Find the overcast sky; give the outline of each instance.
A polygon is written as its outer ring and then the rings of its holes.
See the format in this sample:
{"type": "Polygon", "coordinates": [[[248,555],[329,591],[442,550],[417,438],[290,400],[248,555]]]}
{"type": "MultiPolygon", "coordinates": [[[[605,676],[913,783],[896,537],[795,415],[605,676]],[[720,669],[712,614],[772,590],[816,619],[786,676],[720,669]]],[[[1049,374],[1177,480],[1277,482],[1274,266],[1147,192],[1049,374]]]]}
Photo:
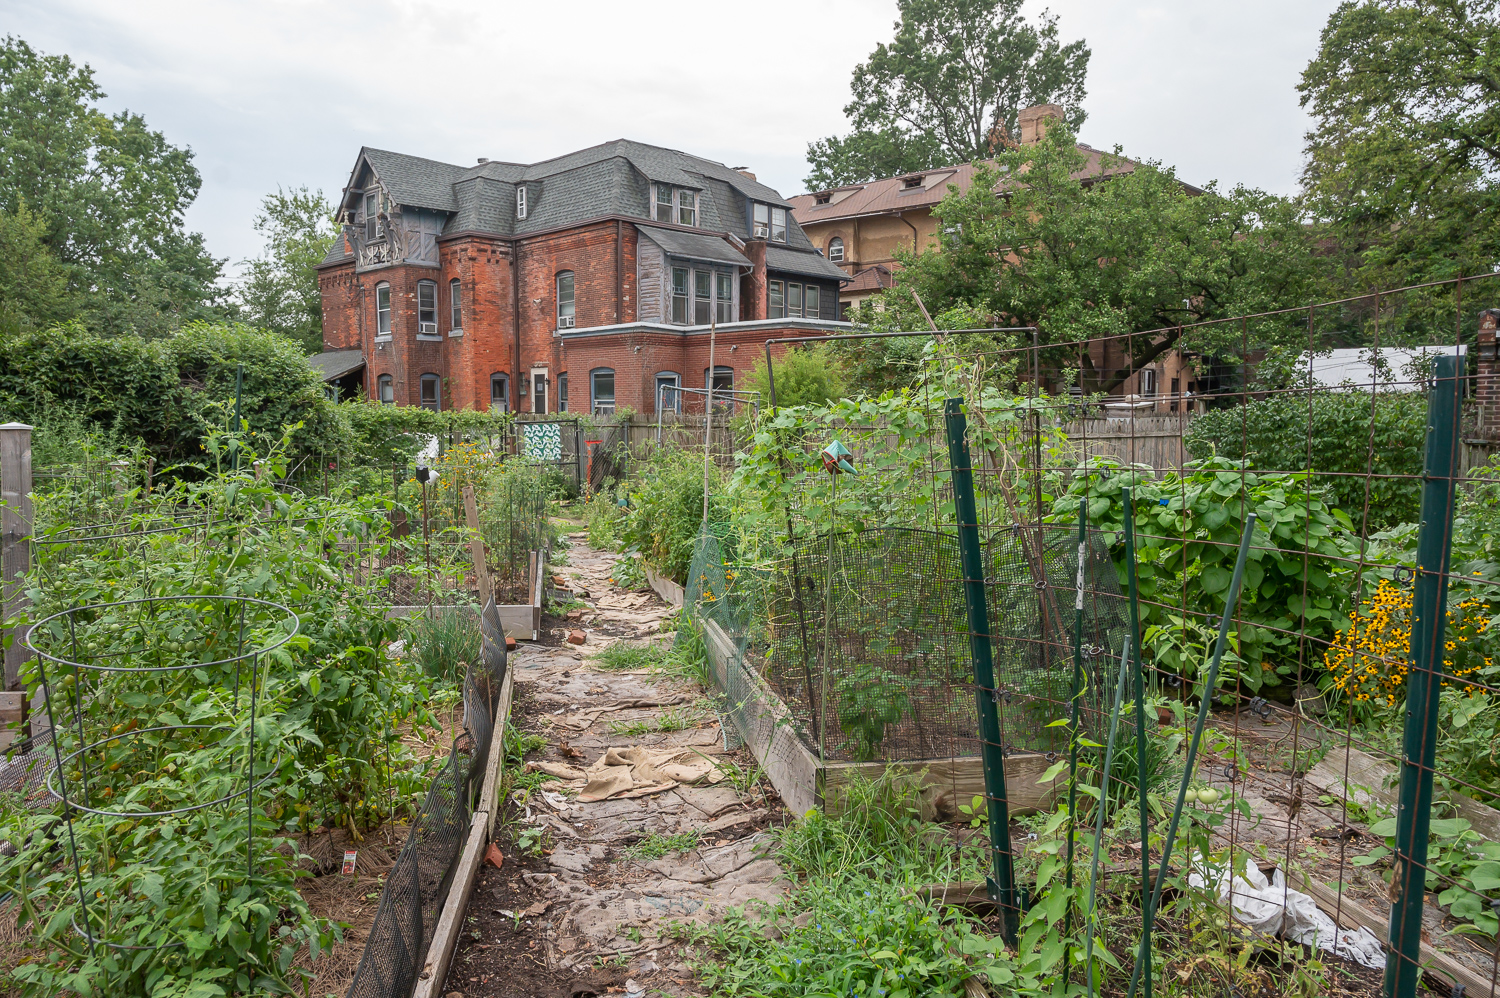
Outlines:
{"type": "MultiPolygon", "coordinates": [[[[891,34],[896,0],[768,0],[759,4],[563,2],[542,4],[512,0],[0,0],[0,28],[49,53],[63,52],[94,67],[110,112],[128,108],[194,154],[205,184],[187,220],[232,267],[260,249],[250,221],[266,191],[305,184],[337,196],[362,144],[463,164],[485,157],[529,163],[623,136],[747,167],[786,196],[802,191],[807,142],[844,129],[851,68],[891,34]]],[[[1251,185],[1283,194],[1294,191],[1307,123],[1294,88],[1336,0],[1262,0],[1254,4],[1201,0],[1057,0],[1027,7],[1055,11],[1063,39],[1085,38],[1092,51],[1082,141],[1175,166],[1185,182],[1251,185]]]]}

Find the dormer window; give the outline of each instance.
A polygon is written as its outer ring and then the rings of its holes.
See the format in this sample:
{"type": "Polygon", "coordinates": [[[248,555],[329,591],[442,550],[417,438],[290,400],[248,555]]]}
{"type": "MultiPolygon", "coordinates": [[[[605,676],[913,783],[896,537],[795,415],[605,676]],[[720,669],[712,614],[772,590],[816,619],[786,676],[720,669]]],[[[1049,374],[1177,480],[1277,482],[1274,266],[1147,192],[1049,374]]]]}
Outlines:
{"type": "Polygon", "coordinates": [[[787,212],[785,208],[771,206],[758,202],[753,204],[752,221],[752,238],[785,242],[787,238],[787,212]]]}
{"type": "Polygon", "coordinates": [[[379,217],[382,207],[380,191],[369,191],[364,196],[364,211],[365,241],[374,241],[384,237],[384,227],[379,217]]]}
{"type": "Polygon", "coordinates": [[[831,201],[831,193],[822,193],[814,195],[814,201],[815,205],[828,205],[831,201]]]}
{"type": "Polygon", "coordinates": [[[677,193],[678,197],[678,224],[695,227],[697,223],[697,192],[680,188],[677,193]]]}
{"type": "Polygon", "coordinates": [[[666,185],[656,184],[654,188],[654,219],[659,222],[672,223],[674,214],[673,193],[672,188],[666,185]]]}
{"type": "Polygon", "coordinates": [[[924,175],[917,175],[903,178],[902,182],[902,186],[904,190],[916,189],[922,187],[924,179],[924,175]]]}
{"type": "Polygon", "coordinates": [[[526,219],[528,214],[528,200],[526,187],[522,186],[518,186],[516,192],[516,215],[517,219],[526,219]]]}

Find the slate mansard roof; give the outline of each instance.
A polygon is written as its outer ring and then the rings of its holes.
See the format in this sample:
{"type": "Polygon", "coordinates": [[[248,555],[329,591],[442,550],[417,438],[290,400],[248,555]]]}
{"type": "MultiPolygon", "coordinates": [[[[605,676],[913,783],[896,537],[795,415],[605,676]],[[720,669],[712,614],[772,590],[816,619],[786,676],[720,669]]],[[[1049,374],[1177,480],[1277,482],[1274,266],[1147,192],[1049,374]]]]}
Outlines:
{"type": "MultiPolygon", "coordinates": [[[[397,205],[446,214],[442,235],[470,233],[510,238],[567,226],[610,215],[638,218],[647,225],[653,222],[649,200],[651,182],[699,191],[699,235],[681,230],[672,233],[703,252],[702,240],[726,232],[746,241],[750,236],[750,203],[756,201],[788,209],[787,243],[774,245],[776,262],[767,261],[772,268],[845,281],[848,275],[820,256],[791,214],[792,203],[773,189],[726,165],[674,150],[620,139],[533,164],[490,161],[467,167],[369,147],[362,148],[343,195],[340,212],[358,209],[360,195],[373,179],[397,205]],[[527,217],[516,218],[517,187],[527,188],[527,217]]],[[[330,264],[350,259],[343,239],[338,239],[323,263],[330,264]]],[[[725,261],[742,256],[726,243],[714,256],[725,261]]],[[[667,231],[658,229],[649,235],[655,241],[667,231]]]]}

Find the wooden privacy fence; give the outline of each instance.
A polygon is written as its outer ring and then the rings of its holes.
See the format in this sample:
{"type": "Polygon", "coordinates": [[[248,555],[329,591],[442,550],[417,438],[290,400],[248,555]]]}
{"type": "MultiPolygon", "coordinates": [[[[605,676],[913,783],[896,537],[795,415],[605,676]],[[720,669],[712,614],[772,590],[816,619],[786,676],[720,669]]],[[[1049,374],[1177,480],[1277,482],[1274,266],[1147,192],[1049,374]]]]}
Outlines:
{"type": "Polygon", "coordinates": [[[1079,459],[1101,457],[1113,458],[1125,465],[1139,464],[1150,465],[1158,474],[1181,469],[1190,458],[1183,444],[1183,438],[1196,415],[1189,413],[1111,416],[1079,420],[1065,424],[1062,428],[1079,459]]]}

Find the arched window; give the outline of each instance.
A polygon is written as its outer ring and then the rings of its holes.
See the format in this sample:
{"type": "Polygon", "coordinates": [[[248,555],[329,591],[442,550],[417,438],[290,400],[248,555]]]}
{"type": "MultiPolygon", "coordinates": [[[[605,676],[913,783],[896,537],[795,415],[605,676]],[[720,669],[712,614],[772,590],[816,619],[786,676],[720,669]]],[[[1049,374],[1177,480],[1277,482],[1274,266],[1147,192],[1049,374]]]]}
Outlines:
{"type": "Polygon", "coordinates": [[[490,407],[492,411],[506,412],[510,411],[509,398],[509,382],[508,375],[503,373],[496,373],[491,376],[491,394],[490,407]]]}
{"type": "Polygon", "coordinates": [[[392,326],[391,317],[391,298],[390,287],[388,283],[382,282],[375,287],[376,323],[376,335],[391,335],[392,326]]]}
{"type": "Polygon", "coordinates": [[[827,251],[829,260],[833,262],[840,262],[844,260],[844,243],[841,237],[834,237],[829,241],[827,251]]]}
{"type": "Polygon", "coordinates": [[[420,280],[417,285],[418,330],[419,334],[436,334],[438,330],[437,282],[430,280],[420,280]]]}
{"type": "Polygon", "coordinates": [[[557,312],[557,328],[572,328],[575,324],[575,285],[573,272],[569,271],[559,272],[556,278],[557,312]]]}
{"type": "Polygon", "coordinates": [[[436,412],[441,410],[441,380],[439,375],[429,373],[421,375],[421,399],[420,403],[422,407],[436,412]]]}
{"type": "Polygon", "coordinates": [[[655,398],[658,411],[665,412],[681,412],[680,376],[675,372],[664,371],[656,373],[655,378],[656,391],[655,398]]]}
{"type": "Polygon", "coordinates": [[[616,394],[615,383],[615,370],[608,368],[597,368],[590,372],[591,392],[591,412],[596,415],[612,415],[615,411],[616,394]]]}
{"type": "Polygon", "coordinates": [[[451,310],[450,325],[450,330],[462,330],[462,305],[460,280],[455,278],[450,281],[450,306],[451,310]]]}
{"type": "Polygon", "coordinates": [[[380,403],[388,405],[395,405],[393,381],[392,375],[384,374],[378,377],[377,381],[378,399],[380,403]]]}

